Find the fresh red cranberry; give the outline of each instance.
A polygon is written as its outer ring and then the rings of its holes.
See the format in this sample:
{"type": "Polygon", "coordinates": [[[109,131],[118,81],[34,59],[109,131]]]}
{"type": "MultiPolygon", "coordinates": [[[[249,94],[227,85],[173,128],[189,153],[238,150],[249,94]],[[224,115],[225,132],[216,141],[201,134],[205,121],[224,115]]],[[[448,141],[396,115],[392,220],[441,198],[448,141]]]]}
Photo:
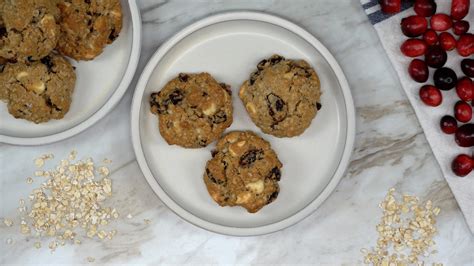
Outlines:
{"type": "Polygon", "coordinates": [[[421,87],[419,92],[420,98],[426,105],[435,107],[440,105],[442,101],[442,95],[440,90],[434,86],[430,85],[425,85],[421,87]]]}
{"type": "Polygon", "coordinates": [[[380,0],[381,9],[383,13],[390,14],[394,14],[400,12],[401,8],[401,0],[380,0]]]}
{"type": "Polygon", "coordinates": [[[448,51],[453,50],[456,46],[456,40],[453,35],[447,32],[443,32],[439,34],[439,39],[441,47],[446,51],[448,51]]]}
{"type": "Polygon", "coordinates": [[[455,117],[458,121],[465,123],[469,122],[471,120],[472,116],[472,107],[466,102],[462,101],[458,101],[455,105],[454,107],[454,111],[455,117]]]}
{"type": "Polygon", "coordinates": [[[434,72],[433,79],[436,87],[442,90],[449,90],[453,88],[454,88],[457,83],[457,76],[455,72],[451,69],[446,67],[443,67],[438,69],[434,72]]]}
{"type": "Polygon", "coordinates": [[[432,29],[428,29],[423,35],[423,39],[427,45],[435,45],[438,41],[438,37],[437,33],[433,30],[432,29]]]}
{"type": "Polygon", "coordinates": [[[436,12],[437,6],[435,2],[431,0],[428,0],[424,1],[416,1],[414,5],[414,10],[416,14],[421,16],[428,17],[432,16],[436,12]]]}
{"type": "Polygon", "coordinates": [[[470,56],[470,55],[474,53],[474,34],[467,33],[461,35],[457,42],[456,48],[459,54],[460,55],[464,57],[470,56]]]}
{"type": "Polygon", "coordinates": [[[461,35],[467,32],[468,32],[470,25],[468,21],[464,20],[458,20],[460,21],[455,21],[453,24],[453,30],[454,34],[459,35],[461,35]]]}
{"type": "Polygon", "coordinates": [[[453,134],[456,132],[457,128],[457,122],[455,118],[449,115],[446,115],[442,117],[440,121],[440,127],[442,131],[446,134],[453,134]]]}
{"type": "Polygon", "coordinates": [[[404,35],[408,37],[416,37],[421,35],[426,31],[428,27],[428,23],[425,17],[416,15],[414,15],[402,19],[401,22],[401,29],[404,35]]]}
{"type": "Polygon", "coordinates": [[[474,146],[474,124],[468,123],[470,124],[465,124],[459,127],[456,131],[455,136],[455,140],[457,144],[461,147],[470,147],[474,146]]]}
{"type": "Polygon", "coordinates": [[[430,22],[431,28],[436,31],[445,31],[452,27],[452,20],[449,15],[443,13],[439,13],[432,16],[430,22]]]}
{"type": "Polygon", "coordinates": [[[456,20],[460,20],[464,18],[467,14],[469,12],[470,0],[452,0],[451,3],[451,17],[456,20]]]}
{"type": "Polygon", "coordinates": [[[460,79],[459,79],[456,86],[456,92],[460,99],[464,101],[470,101],[474,99],[474,85],[472,81],[469,77],[464,77],[460,79]]]}
{"type": "Polygon", "coordinates": [[[426,43],[421,40],[417,39],[408,39],[401,45],[400,49],[403,54],[409,57],[416,57],[425,54],[427,47],[426,43]]]}
{"type": "Polygon", "coordinates": [[[466,76],[473,77],[474,77],[474,59],[470,59],[466,58],[461,61],[461,68],[463,72],[466,76]]]}
{"type": "Polygon", "coordinates": [[[461,155],[456,156],[452,163],[451,167],[453,172],[459,177],[463,177],[467,175],[472,171],[474,164],[472,159],[469,155],[463,154],[459,154],[461,155]]]}
{"type": "Polygon", "coordinates": [[[409,65],[408,70],[409,74],[413,80],[417,81],[415,82],[423,83],[427,81],[429,74],[428,66],[426,64],[423,60],[418,59],[414,59],[409,65]]]}
{"type": "Polygon", "coordinates": [[[428,47],[427,51],[425,55],[425,61],[427,65],[434,68],[438,68],[443,67],[447,60],[447,54],[445,50],[439,45],[435,45],[433,46],[428,47]]]}

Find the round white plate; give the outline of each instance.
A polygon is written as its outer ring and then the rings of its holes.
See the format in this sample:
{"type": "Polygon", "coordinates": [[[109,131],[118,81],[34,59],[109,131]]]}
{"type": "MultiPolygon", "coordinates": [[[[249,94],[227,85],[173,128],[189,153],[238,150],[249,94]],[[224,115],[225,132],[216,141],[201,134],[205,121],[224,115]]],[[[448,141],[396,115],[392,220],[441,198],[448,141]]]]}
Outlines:
{"type": "Polygon", "coordinates": [[[0,142],[21,145],[39,145],[54,142],[65,139],[81,132],[91,126],[111,111],[120,100],[126,91],[135,73],[139,59],[141,44],[141,27],[140,14],[135,1],[122,0],[123,22],[123,28],[118,38],[110,45],[106,47],[103,53],[92,61],[70,61],[76,68],[77,79],[70,110],[62,120],[51,120],[46,123],[38,124],[21,119],[16,119],[9,114],[5,103],[0,102],[0,142]]]}
{"type": "Polygon", "coordinates": [[[340,180],[348,164],[353,145],[355,128],[354,107],[348,84],[341,69],[329,51],[314,37],[298,26],[284,19],[267,14],[251,12],[235,12],[220,14],[205,18],[180,31],[158,49],[146,66],[137,85],[132,104],[131,125],[133,143],[138,163],[151,187],[165,204],[178,215],[193,224],[215,232],[232,235],[258,235],[280,230],[297,222],[311,213],[328,197],[340,180]],[[203,174],[206,161],[210,159],[215,143],[203,149],[185,149],[178,146],[168,146],[158,132],[158,118],[150,113],[149,96],[151,92],[160,90],[164,84],[180,72],[196,72],[209,71],[218,81],[230,84],[233,92],[234,122],[228,130],[253,130],[270,142],[283,164],[280,193],[276,201],[266,206],[254,215],[239,207],[220,207],[210,198],[203,181],[203,174]],[[278,138],[262,133],[251,121],[238,97],[239,87],[255,69],[257,62],[276,53],[291,58],[307,60],[319,74],[323,93],[321,110],[303,135],[292,138],[278,138]]]}

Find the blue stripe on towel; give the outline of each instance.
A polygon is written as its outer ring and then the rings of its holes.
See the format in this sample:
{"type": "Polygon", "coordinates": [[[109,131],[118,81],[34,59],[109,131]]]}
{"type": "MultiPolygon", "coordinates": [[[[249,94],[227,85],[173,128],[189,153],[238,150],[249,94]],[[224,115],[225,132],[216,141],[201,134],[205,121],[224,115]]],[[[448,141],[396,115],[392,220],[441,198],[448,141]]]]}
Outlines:
{"type": "MultiPolygon", "coordinates": [[[[384,13],[380,10],[374,12],[373,13],[367,14],[370,21],[372,25],[374,25],[378,23],[387,19],[396,14],[386,14],[384,13]]],[[[401,8],[401,12],[407,9],[412,7],[413,3],[409,0],[402,0],[401,8]]],[[[377,0],[373,0],[370,2],[362,5],[365,11],[366,10],[371,7],[378,3],[378,1],[377,0]]]]}

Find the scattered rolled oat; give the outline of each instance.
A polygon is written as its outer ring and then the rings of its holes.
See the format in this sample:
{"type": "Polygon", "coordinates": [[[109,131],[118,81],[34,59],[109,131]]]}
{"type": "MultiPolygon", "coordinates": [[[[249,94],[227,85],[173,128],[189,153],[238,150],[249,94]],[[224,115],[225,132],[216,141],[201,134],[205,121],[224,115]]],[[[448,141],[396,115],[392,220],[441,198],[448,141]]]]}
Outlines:
{"type": "Polygon", "coordinates": [[[148,225],[149,224],[151,223],[151,220],[147,219],[144,219],[144,223],[148,225]]]}
{"type": "Polygon", "coordinates": [[[13,226],[13,221],[11,219],[5,218],[4,217],[3,222],[7,227],[9,227],[13,226]]]}
{"type": "Polygon", "coordinates": [[[395,196],[395,189],[392,188],[379,206],[383,211],[383,216],[381,221],[376,227],[379,236],[377,242],[376,247],[369,250],[365,249],[360,249],[364,256],[364,261],[366,264],[379,265],[397,265],[425,264],[420,259],[421,256],[427,257],[437,252],[433,248],[435,244],[433,238],[437,231],[435,226],[436,222],[436,217],[441,210],[437,207],[433,207],[432,202],[428,201],[422,204],[417,197],[408,195],[403,195],[402,200],[398,202],[395,196]]]}
{"type": "MultiPolygon", "coordinates": [[[[58,166],[49,170],[41,170],[35,171],[35,176],[42,176],[48,179],[29,194],[30,206],[25,206],[25,200],[20,200],[19,212],[21,216],[20,230],[22,234],[29,235],[38,239],[49,237],[50,241],[48,247],[53,252],[59,246],[63,246],[68,242],[74,244],[82,243],[77,237],[81,232],[91,238],[106,239],[112,239],[116,234],[117,230],[105,231],[105,227],[113,219],[117,219],[119,215],[116,209],[103,206],[104,201],[112,196],[112,180],[108,177],[109,169],[103,165],[97,169],[92,159],[74,161],[78,152],[74,150],[69,154],[68,159],[61,160],[58,166]]],[[[53,158],[53,155],[44,155],[34,161],[37,166],[43,166],[44,160],[53,158]]],[[[10,219],[4,219],[4,223],[8,226],[14,224],[10,219]]],[[[33,243],[36,248],[41,248],[41,242],[33,243]]],[[[26,181],[30,184],[33,180],[30,176],[26,181]]]]}
{"type": "Polygon", "coordinates": [[[29,184],[31,184],[35,181],[30,177],[29,176],[26,180],[26,182],[29,184]]]}
{"type": "Polygon", "coordinates": [[[87,261],[92,263],[93,262],[95,261],[95,258],[91,257],[87,257],[87,261]]]}

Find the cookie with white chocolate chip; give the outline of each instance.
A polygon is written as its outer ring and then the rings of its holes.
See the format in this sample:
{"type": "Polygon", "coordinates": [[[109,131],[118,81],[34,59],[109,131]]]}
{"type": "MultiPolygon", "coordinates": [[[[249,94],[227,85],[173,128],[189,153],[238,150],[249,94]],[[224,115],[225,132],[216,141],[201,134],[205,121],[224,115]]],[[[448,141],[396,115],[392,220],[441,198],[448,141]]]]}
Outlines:
{"type": "Polygon", "coordinates": [[[250,79],[244,82],[240,89],[239,95],[249,115],[254,123],[265,133],[280,137],[292,137],[302,134],[310,125],[313,119],[321,107],[320,100],[321,93],[320,88],[320,82],[317,74],[313,68],[304,60],[290,60],[278,55],[274,55],[269,58],[262,60],[257,66],[257,70],[251,74],[250,79]]]}
{"type": "Polygon", "coordinates": [[[151,94],[150,99],[151,112],[159,116],[159,132],[169,145],[178,145],[187,148],[198,148],[206,146],[220,137],[226,128],[232,124],[233,118],[232,119],[233,111],[231,93],[229,86],[223,83],[218,83],[209,73],[188,74],[182,73],[168,82],[159,92],[155,92],[151,94]]]}
{"type": "Polygon", "coordinates": [[[260,137],[256,134],[250,131],[234,131],[221,138],[217,143],[216,150],[212,152],[212,158],[207,162],[204,174],[204,181],[208,191],[213,200],[221,206],[243,206],[249,213],[254,213],[275,200],[279,193],[279,188],[278,181],[280,181],[282,164],[279,160],[277,155],[271,147],[270,143],[260,137]]]}
{"type": "Polygon", "coordinates": [[[52,119],[61,119],[69,110],[76,79],[76,75],[72,66],[64,57],[55,54],[51,54],[38,61],[27,63],[6,64],[0,71],[0,99],[7,103],[8,111],[16,118],[26,119],[35,123],[41,123],[46,122],[52,119]]]}

